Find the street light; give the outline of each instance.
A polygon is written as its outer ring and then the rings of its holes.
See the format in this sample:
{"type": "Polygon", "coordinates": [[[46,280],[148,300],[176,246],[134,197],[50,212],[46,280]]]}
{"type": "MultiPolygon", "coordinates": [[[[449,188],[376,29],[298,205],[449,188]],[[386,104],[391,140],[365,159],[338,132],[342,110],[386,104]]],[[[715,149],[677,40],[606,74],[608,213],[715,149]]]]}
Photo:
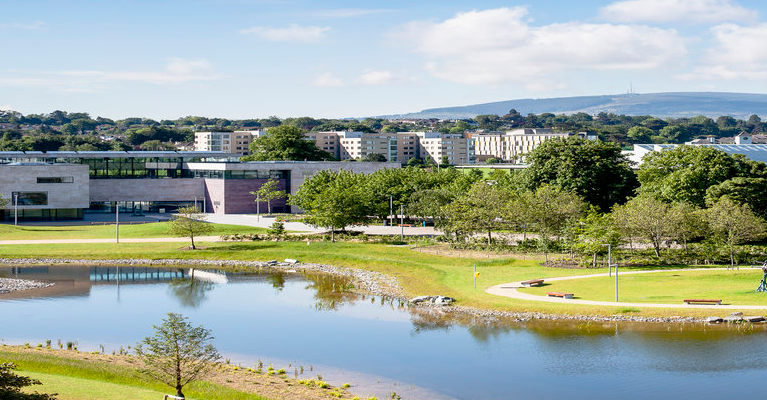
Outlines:
{"type": "Polygon", "coordinates": [[[18,220],[18,193],[14,193],[14,224],[16,227],[18,220]]]}

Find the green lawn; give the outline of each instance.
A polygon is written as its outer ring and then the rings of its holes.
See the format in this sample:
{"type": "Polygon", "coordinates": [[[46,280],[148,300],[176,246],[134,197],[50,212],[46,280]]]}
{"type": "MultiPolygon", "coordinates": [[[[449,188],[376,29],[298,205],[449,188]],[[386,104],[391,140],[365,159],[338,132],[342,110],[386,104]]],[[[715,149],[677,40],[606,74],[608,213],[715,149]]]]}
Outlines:
{"type": "MultiPolygon", "coordinates": [[[[724,271],[720,270],[704,271],[660,272],[648,274],[619,275],[619,300],[625,302],[682,304],[683,299],[722,299],[724,304],[743,305],[767,305],[767,293],[754,292],[762,277],[762,271],[755,269],[724,271]]],[[[574,293],[575,298],[604,301],[614,301],[614,277],[596,277],[592,278],[552,282],[544,286],[522,289],[522,291],[533,294],[542,295],[550,291],[574,293]]]]}
{"type": "MultiPolygon", "coordinates": [[[[300,261],[322,263],[377,271],[396,277],[410,296],[429,294],[439,294],[454,297],[463,305],[521,312],[534,311],[567,314],[593,314],[610,315],[616,313],[616,308],[527,301],[491,295],[484,292],[484,288],[497,284],[528,279],[607,272],[605,269],[560,269],[541,267],[538,260],[498,259],[478,259],[430,255],[411,250],[406,246],[394,246],[376,243],[313,242],[309,245],[304,242],[262,242],[249,242],[204,243],[205,250],[181,250],[179,243],[107,243],[96,246],[91,244],[41,245],[7,245],[0,247],[0,257],[25,258],[38,258],[42,257],[96,259],[137,258],[159,259],[164,258],[186,259],[265,260],[292,258],[300,261]],[[476,290],[473,286],[473,267],[476,262],[480,274],[476,290]]],[[[649,309],[640,311],[636,315],[679,315],[681,311],[677,309],[649,309]]],[[[704,315],[694,310],[688,310],[685,315],[704,315]]]]}
{"type": "MultiPolygon", "coordinates": [[[[40,353],[31,353],[17,352],[0,348],[0,362],[12,362],[18,365],[18,374],[31,376],[43,382],[43,386],[34,386],[32,390],[50,393],[59,393],[59,398],[64,400],[115,399],[161,399],[164,394],[170,394],[174,392],[171,388],[149,380],[138,374],[135,369],[113,363],[57,357],[55,351],[40,350],[40,353]]],[[[262,397],[234,390],[206,382],[188,384],[184,391],[188,398],[200,400],[222,400],[233,399],[268,400],[262,397]]]]}
{"type": "MultiPolygon", "coordinates": [[[[0,224],[0,240],[32,240],[55,239],[109,239],[115,237],[115,225],[87,225],[65,226],[16,226],[5,224],[0,224]]],[[[143,238],[166,237],[173,236],[168,233],[167,222],[131,225],[120,224],[120,238],[143,238]]],[[[267,229],[246,226],[219,224],[214,224],[214,229],[211,235],[265,233],[267,229]]]]}

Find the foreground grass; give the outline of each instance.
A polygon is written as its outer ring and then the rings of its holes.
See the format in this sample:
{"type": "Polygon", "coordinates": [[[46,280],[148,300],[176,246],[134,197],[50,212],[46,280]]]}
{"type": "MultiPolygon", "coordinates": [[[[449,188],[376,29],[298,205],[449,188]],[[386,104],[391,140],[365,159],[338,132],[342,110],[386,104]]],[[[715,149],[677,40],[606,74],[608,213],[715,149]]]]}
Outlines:
{"type": "MultiPolygon", "coordinates": [[[[684,299],[722,299],[724,304],[743,305],[767,305],[767,294],[754,292],[762,277],[762,271],[759,269],[727,270],[661,272],[648,274],[626,275],[619,275],[619,300],[625,302],[681,304],[684,299]]],[[[556,281],[540,287],[521,289],[531,294],[544,295],[548,291],[568,292],[576,294],[576,298],[603,301],[614,301],[614,277],[596,277],[592,278],[563,281],[556,281]]]]}
{"type": "MultiPolygon", "coordinates": [[[[58,393],[61,400],[116,399],[158,399],[167,393],[174,393],[170,388],[150,381],[138,374],[136,369],[112,363],[83,359],[76,359],[57,356],[55,351],[43,350],[21,352],[8,348],[0,348],[0,361],[17,363],[20,371],[42,381],[44,385],[31,388],[41,392],[58,393]]],[[[206,400],[247,399],[268,400],[263,397],[235,390],[206,382],[197,382],[187,386],[184,391],[189,399],[206,400]]]]}
{"type": "MultiPolygon", "coordinates": [[[[16,226],[4,224],[0,224],[0,240],[34,240],[57,239],[110,239],[115,237],[115,225],[86,225],[64,226],[16,226]]],[[[120,238],[143,238],[172,237],[169,231],[167,222],[131,225],[120,224],[120,238]]],[[[214,228],[210,235],[245,234],[265,233],[266,229],[262,228],[236,225],[218,224],[213,224],[214,228]]]]}
{"type": "MultiPolygon", "coordinates": [[[[627,312],[633,315],[648,316],[690,315],[697,316],[710,315],[710,311],[695,309],[632,309],[628,312],[622,308],[606,306],[589,306],[519,300],[487,294],[484,289],[492,285],[521,280],[607,272],[606,269],[559,269],[542,267],[538,259],[524,260],[509,258],[487,259],[426,254],[411,250],[406,246],[395,246],[377,243],[345,243],[313,242],[309,245],[304,242],[262,242],[247,242],[205,243],[206,249],[194,251],[180,249],[179,243],[134,243],[112,244],[22,245],[7,245],[0,248],[0,257],[25,258],[38,258],[42,257],[92,259],[140,258],[156,259],[169,258],[181,259],[266,260],[291,258],[306,262],[321,263],[377,271],[397,278],[409,296],[428,294],[439,294],[457,298],[461,305],[518,312],[538,312],[562,314],[587,314],[610,315],[627,312]],[[475,263],[480,274],[477,283],[477,288],[473,288],[473,267],[475,263]]],[[[653,291],[657,293],[672,293],[676,288],[659,284],[653,291]]],[[[612,286],[607,286],[606,291],[611,290],[612,286]]]]}

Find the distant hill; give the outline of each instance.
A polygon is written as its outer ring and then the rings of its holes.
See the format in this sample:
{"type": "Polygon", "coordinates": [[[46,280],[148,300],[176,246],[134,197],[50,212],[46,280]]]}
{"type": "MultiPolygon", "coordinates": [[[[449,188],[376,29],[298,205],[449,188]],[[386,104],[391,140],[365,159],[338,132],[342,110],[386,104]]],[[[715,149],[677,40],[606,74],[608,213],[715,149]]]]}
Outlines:
{"type": "Polygon", "coordinates": [[[520,99],[463,106],[428,109],[415,113],[381,116],[390,119],[432,118],[445,119],[472,118],[477,115],[488,114],[504,115],[512,108],[524,115],[545,113],[568,114],[583,112],[593,115],[602,112],[630,115],[650,115],[662,118],[671,117],[688,117],[703,115],[715,118],[726,114],[743,120],[752,115],[767,116],[767,94],[755,94],[712,92],[670,92],[668,93],[633,94],[569,97],[538,99],[520,99]]]}

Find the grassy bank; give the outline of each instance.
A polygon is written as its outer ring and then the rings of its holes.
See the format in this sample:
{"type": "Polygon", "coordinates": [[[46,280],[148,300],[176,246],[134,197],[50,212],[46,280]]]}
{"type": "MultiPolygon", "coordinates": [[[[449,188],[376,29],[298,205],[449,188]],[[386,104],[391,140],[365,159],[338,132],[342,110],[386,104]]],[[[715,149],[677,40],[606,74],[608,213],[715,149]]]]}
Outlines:
{"type": "MultiPolygon", "coordinates": [[[[174,390],[169,387],[147,379],[138,369],[144,364],[133,356],[95,354],[66,350],[56,350],[18,346],[0,346],[0,362],[13,362],[19,366],[18,373],[40,380],[44,384],[31,387],[32,391],[58,393],[58,400],[160,400],[164,394],[173,394],[174,390]]],[[[184,388],[184,393],[190,400],[222,400],[317,399],[350,399],[354,396],[345,389],[304,384],[285,375],[272,374],[221,364],[203,381],[191,383],[184,388]]]]}
{"type": "MultiPolygon", "coordinates": [[[[205,243],[206,249],[194,251],[180,249],[179,243],[125,243],[121,244],[13,245],[2,246],[0,257],[38,257],[97,259],[132,258],[218,259],[223,260],[265,260],[292,258],[302,261],[328,264],[376,271],[396,277],[409,295],[438,294],[454,297],[463,305],[481,308],[523,312],[539,312],[563,314],[589,314],[610,315],[624,313],[643,316],[691,315],[700,316],[710,315],[711,311],[683,309],[632,309],[627,311],[623,308],[536,302],[506,298],[485,293],[484,288],[497,284],[520,280],[608,272],[604,269],[559,269],[542,267],[539,260],[534,259],[496,258],[492,259],[453,254],[433,255],[412,250],[406,246],[366,243],[345,243],[313,242],[309,245],[304,242],[228,242],[224,243],[205,243]],[[473,267],[475,263],[480,274],[477,283],[477,288],[473,288],[473,267]]],[[[654,292],[674,291],[673,287],[659,283],[651,285],[654,292]]],[[[612,284],[607,281],[604,291],[612,290],[612,284]]]]}
{"type": "MultiPolygon", "coordinates": [[[[85,225],[63,226],[16,226],[4,224],[0,224],[0,240],[35,240],[58,239],[110,239],[115,237],[115,225],[85,225]]],[[[131,225],[120,224],[120,238],[144,238],[171,237],[166,222],[131,225]]],[[[214,228],[210,235],[245,234],[265,233],[266,229],[262,228],[236,225],[213,224],[214,228]]]]}

